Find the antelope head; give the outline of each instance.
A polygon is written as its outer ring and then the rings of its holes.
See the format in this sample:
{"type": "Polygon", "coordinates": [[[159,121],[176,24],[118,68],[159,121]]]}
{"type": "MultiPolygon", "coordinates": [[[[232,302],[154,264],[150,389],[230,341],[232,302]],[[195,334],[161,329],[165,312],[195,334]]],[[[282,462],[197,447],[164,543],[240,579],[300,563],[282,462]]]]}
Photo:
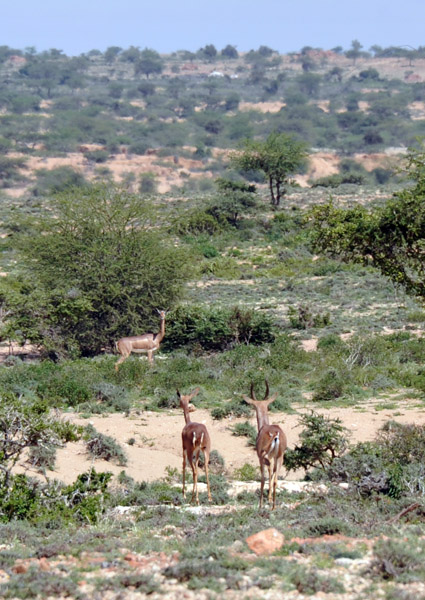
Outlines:
{"type": "Polygon", "coordinates": [[[177,396],[179,398],[180,406],[183,409],[187,408],[191,413],[197,409],[189,402],[199,393],[200,389],[199,387],[196,387],[190,394],[184,395],[180,393],[179,389],[176,390],[177,396]]]}

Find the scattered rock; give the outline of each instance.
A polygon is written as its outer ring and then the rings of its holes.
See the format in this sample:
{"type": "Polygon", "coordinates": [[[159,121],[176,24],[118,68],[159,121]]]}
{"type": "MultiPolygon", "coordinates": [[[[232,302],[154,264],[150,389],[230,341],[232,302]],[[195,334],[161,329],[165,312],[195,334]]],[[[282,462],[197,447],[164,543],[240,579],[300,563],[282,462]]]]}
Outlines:
{"type": "Polygon", "coordinates": [[[16,574],[23,574],[27,573],[28,569],[28,564],[21,562],[17,562],[12,568],[12,572],[16,574]]]}
{"type": "Polygon", "coordinates": [[[251,550],[258,555],[268,555],[280,549],[284,543],[284,536],[276,528],[269,528],[271,529],[264,530],[247,538],[246,537],[246,542],[251,550]]]}

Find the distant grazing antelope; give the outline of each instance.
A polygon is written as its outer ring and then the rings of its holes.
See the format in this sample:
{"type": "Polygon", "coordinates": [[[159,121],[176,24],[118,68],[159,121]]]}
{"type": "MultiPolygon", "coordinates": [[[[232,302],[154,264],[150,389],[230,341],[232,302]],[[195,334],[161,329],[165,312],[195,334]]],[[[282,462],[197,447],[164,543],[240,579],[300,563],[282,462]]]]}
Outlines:
{"type": "Polygon", "coordinates": [[[211,444],[209,435],[205,425],[191,421],[189,412],[194,409],[189,404],[193,397],[199,393],[199,388],[197,388],[190,394],[183,396],[177,388],[177,395],[180,401],[180,405],[183,410],[186,424],[182,431],[183,461],[183,497],[186,498],[185,489],[185,479],[186,463],[189,463],[193,474],[193,487],[191,501],[192,503],[196,497],[196,503],[199,504],[198,489],[197,485],[198,479],[198,464],[200,451],[204,452],[205,472],[207,481],[208,497],[209,501],[212,501],[209,479],[208,468],[211,444]]]}
{"type": "Polygon", "coordinates": [[[261,472],[260,509],[262,506],[264,485],[265,483],[265,466],[268,466],[269,476],[269,492],[268,497],[269,503],[272,503],[272,510],[275,510],[275,504],[276,490],[279,472],[282,465],[285,451],[287,447],[287,441],[286,436],[279,425],[270,425],[268,415],[268,406],[276,399],[277,393],[269,398],[269,386],[266,379],[266,392],[263,401],[257,400],[254,393],[254,386],[251,382],[251,397],[243,395],[244,400],[249,404],[253,405],[256,411],[258,431],[256,442],[256,449],[260,464],[261,472]]]}
{"type": "Polygon", "coordinates": [[[153,365],[153,353],[158,350],[165,334],[165,321],[166,313],[164,310],[158,311],[160,316],[160,330],[157,334],[151,333],[145,333],[137,336],[125,337],[120,339],[116,344],[117,351],[122,355],[115,364],[115,370],[118,372],[120,364],[128,358],[132,352],[139,353],[147,353],[148,359],[150,364],[153,365]]]}

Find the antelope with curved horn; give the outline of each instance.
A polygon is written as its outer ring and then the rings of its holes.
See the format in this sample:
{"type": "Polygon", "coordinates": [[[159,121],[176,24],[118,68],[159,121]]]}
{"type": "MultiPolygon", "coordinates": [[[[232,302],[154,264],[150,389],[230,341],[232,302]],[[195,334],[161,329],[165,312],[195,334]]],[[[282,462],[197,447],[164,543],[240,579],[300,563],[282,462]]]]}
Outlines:
{"type": "Polygon", "coordinates": [[[193,475],[193,487],[191,501],[192,503],[196,497],[196,503],[199,504],[198,489],[197,485],[198,479],[198,464],[200,451],[204,452],[205,470],[208,493],[208,500],[212,502],[209,479],[208,468],[211,444],[209,435],[205,425],[191,421],[189,413],[195,408],[189,404],[192,398],[198,394],[200,390],[198,386],[191,394],[186,395],[182,395],[178,389],[176,390],[180,405],[183,410],[186,424],[182,431],[183,461],[183,497],[186,498],[185,489],[185,480],[186,462],[190,465],[193,475]]]}
{"type": "Polygon", "coordinates": [[[275,510],[275,504],[277,483],[280,469],[282,465],[285,451],[287,447],[287,437],[279,425],[269,424],[268,411],[268,407],[276,398],[278,394],[274,394],[269,398],[269,385],[266,379],[266,392],[263,400],[257,400],[254,391],[254,384],[251,382],[251,397],[243,395],[244,400],[249,404],[253,405],[256,411],[258,431],[256,442],[256,449],[260,464],[261,474],[260,502],[259,507],[262,508],[264,486],[265,482],[265,466],[268,466],[269,476],[269,492],[268,497],[269,503],[272,503],[272,510],[275,510]]]}
{"type": "Polygon", "coordinates": [[[150,364],[153,365],[153,353],[158,350],[165,334],[165,323],[166,311],[162,310],[158,311],[160,318],[160,330],[157,334],[151,333],[146,333],[136,336],[126,337],[119,339],[116,343],[116,347],[121,356],[115,364],[115,370],[118,372],[120,364],[128,358],[132,352],[139,353],[147,353],[148,359],[150,364]]]}

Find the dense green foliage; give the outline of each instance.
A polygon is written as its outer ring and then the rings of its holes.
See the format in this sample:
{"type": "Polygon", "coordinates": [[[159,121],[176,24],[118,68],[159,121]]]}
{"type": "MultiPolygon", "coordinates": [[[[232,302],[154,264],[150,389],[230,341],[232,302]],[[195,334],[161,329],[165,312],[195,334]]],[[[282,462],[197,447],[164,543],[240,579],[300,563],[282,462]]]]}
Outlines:
{"type": "Polygon", "coordinates": [[[336,207],[332,201],[325,205],[313,209],[311,215],[313,230],[313,243],[318,250],[325,251],[349,261],[351,260],[373,265],[396,284],[403,286],[407,292],[425,298],[425,272],[424,260],[425,216],[424,200],[425,188],[425,151],[412,149],[407,158],[406,174],[413,183],[401,191],[395,193],[393,197],[381,207],[371,209],[363,206],[358,206],[347,210],[336,207]]]}
{"type": "Polygon", "coordinates": [[[20,236],[19,250],[21,257],[20,274],[7,282],[3,289],[5,305],[11,312],[5,335],[22,337],[43,345],[46,350],[59,354],[97,354],[103,347],[111,348],[117,338],[156,323],[156,309],[171,308],[179,299],[188,271],[184,253],[151,229],[149,208],[146,202],[122,189],[101,185],[92,187],[74,188],[53,198],[51,208],[27,224],[27,231],[20,236]]]}

